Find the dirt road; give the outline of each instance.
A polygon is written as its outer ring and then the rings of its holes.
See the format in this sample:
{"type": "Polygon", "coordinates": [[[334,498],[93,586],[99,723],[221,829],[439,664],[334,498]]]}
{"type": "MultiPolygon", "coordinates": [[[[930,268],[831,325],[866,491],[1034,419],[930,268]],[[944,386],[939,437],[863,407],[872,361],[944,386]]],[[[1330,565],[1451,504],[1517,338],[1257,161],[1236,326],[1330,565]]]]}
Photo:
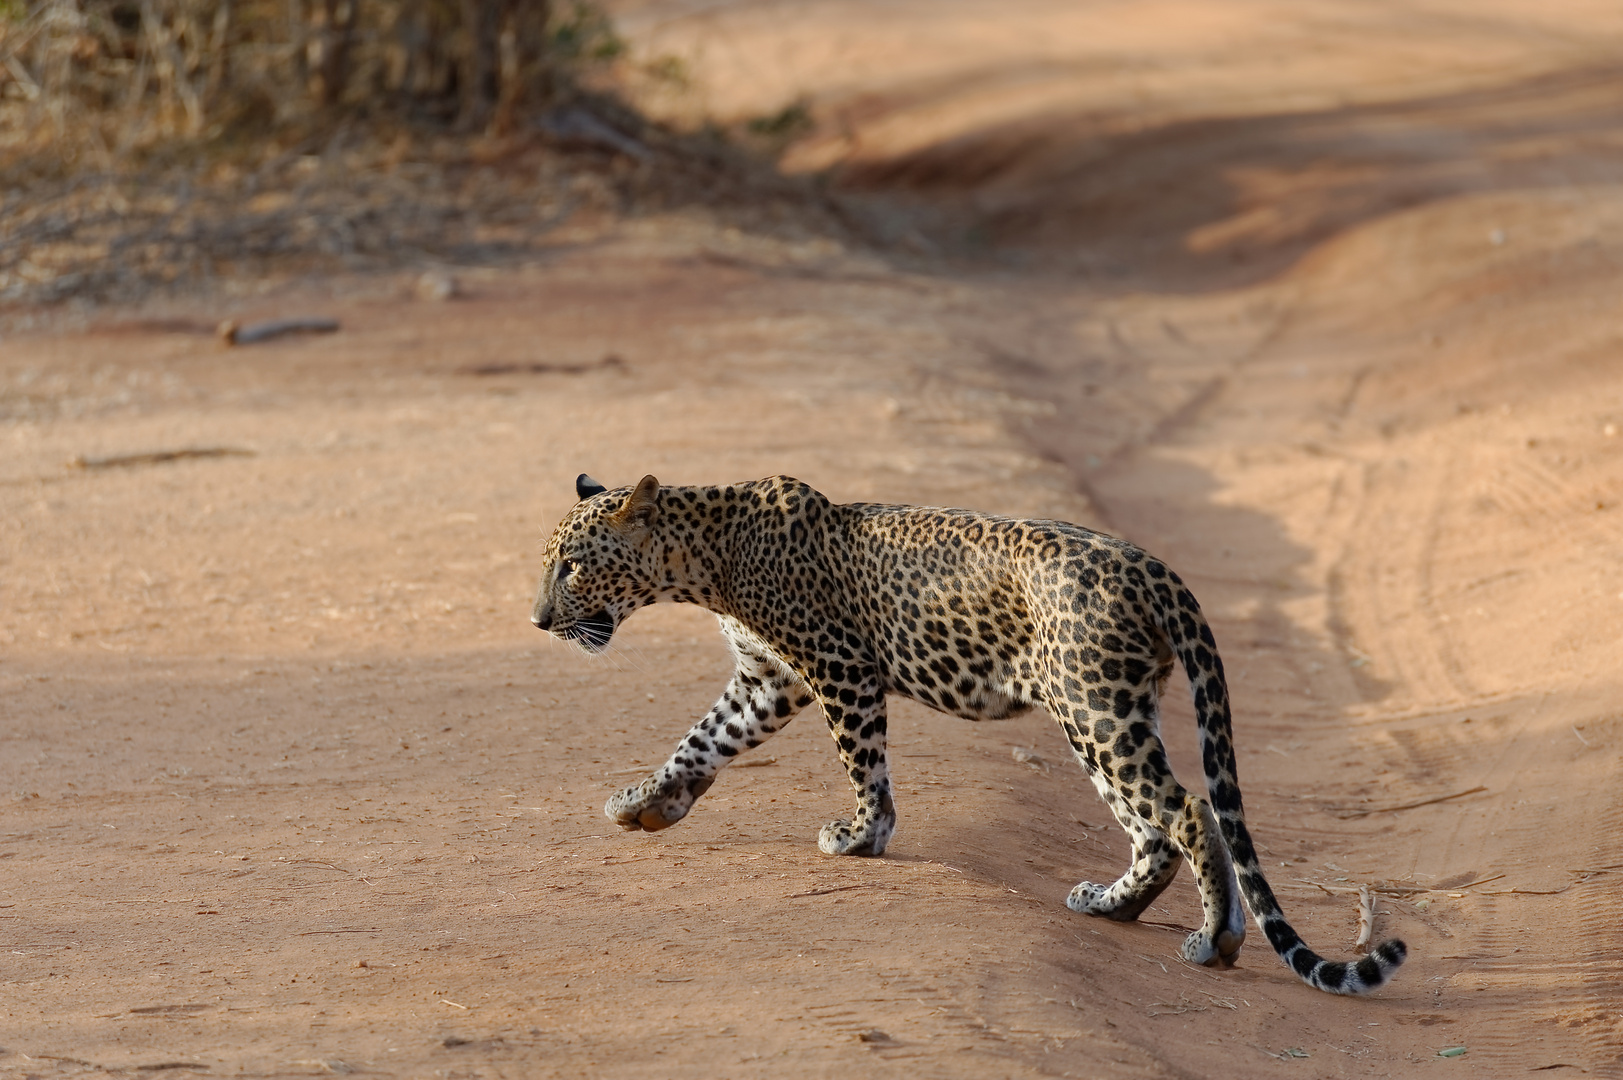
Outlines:
{"type": "MultiPolygon", "coordinates": [[[[688,55],[696,90],[666,107],[754,116],[801,96],[820,125],[785,161],[833,174],[898,254],[733,232],[678,214],[568,234],[534,267],[465,274],[461,299],[421,301],[409,276],[288,283],[240,300],[176,299],[0,339],[0,1070],[19,1077],[172,1070],[218,1075],[595,1076],[1329,1077],[1623,1072],[1619,655],[1623,637],[1623,177],[1616,13],[1606,5],[1024,4],[990,19],[977,5],[731,5],[623,4],[622,23],[638,50],[688,55]],[[830,860],[814,840],[850,800],[820,722],[807,716],[724,774],[685,822],[657,836],[618,834],[600,812],[606,796],[660,761],[726,681],[728,657],[702,611],[654,607],[625,626],[613,653],[590,660],[527,625],[539,539],[568,506],[580,470],[610,481],[709,482],[791,472],[830,494],[1067,518],[1133,538],[1181,570],[1212,617],[1230,673],[1247,813],[1292,922],[1325,953],[1352,955],[1361,885],[1378,899],[1377,936],[1403,936],[1412,957],[1391,986],[1364,1000],[1306,990],[1254,935],[1235,971],[1192,969],[1175,957],[1199,906],[1186,876],[1136,925],[1090,922],[1062,906],[1072,884],[1119,874],[1129,849],[1043,716],[975,726],[896,703],[891,736],[901,826],[884,860],[830,860]],[[335,315],[339,333],[226,350],[207,331],[219,317],[335,315]]],[[[1164,723],[1179,774],[1197,777],[1189,707],[1178,685],[1164,723]]]]}

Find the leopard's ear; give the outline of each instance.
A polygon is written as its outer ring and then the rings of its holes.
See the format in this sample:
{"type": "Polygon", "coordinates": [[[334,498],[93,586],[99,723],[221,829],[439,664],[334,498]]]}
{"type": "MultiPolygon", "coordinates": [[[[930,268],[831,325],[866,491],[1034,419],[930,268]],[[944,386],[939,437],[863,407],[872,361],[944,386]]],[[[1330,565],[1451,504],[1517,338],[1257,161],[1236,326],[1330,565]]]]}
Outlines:
{"type": "Polygon", "coordinates": [[[584,500],[607,490],[605,486],[591,477],[587,474],[583,473],[576,478],[575,486],[578,500],[584,500]]]}
{"type": "Polygon", "coordinates": [[[618,514],[619,520],[628,524],[652,525],[658,515],[657,499],[660,486],[657,478],[650,474],[644,476],[635,488],[618,514]]]}

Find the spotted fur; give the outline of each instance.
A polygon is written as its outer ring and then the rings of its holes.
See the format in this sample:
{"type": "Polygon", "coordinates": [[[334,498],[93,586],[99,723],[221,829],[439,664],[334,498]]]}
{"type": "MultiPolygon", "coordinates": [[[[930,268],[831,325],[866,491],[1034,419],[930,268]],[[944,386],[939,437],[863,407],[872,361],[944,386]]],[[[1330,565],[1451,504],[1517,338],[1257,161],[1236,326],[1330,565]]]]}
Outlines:
{"type": "Polygon", "coordinates": [[[1237,779],[1228,693],[1214,638],[1192,594],[1172,570],[1131,544],[1063,522],[1009,519],[968,511],[871,504],[840,505],[786,476],[719,487],[663,487],[650,475],[633,488],[607,489],[584,475],[576,482],[580,500],[549,538],[532,622],[590,651],[600,651],[633,610],[662,600],[700,604],[716,614],[738,663],[725,692],[656,772],[609,799],[605,813],[625,829],[661,830],[681,820],[731,759],[768,739],[804,707],[817,701],[856,795],[855,813],[822,828],[818,846],[828,854],[880,855],[897,822],[886,758],[886,697],[896,693],[966,719],[1000,718],[1042,705],[1058,720],[1079,762],[1133,842],[1132,864],[1113,885],[1077,884],[1066,901],[1073,911],[1133,921],[1168,886],[1187,859],[1201,889],[1203,924],[1182,946],[1188,961],[1231,966],[1246,935],[1244,903],[1277,953],[1307,984],[1332,993],[1361,994],[1383,984],[1405,957],[1405,945],[1394,939],[1353,963],[1325,960],[1310,950],[1286,921],[1264,875],[1245,823],[1237,779]],[[1191,682],[1209,800],[1185,790],[1172,775],[1158,731],[1158,700],[1176,659],[1191,682]]]}

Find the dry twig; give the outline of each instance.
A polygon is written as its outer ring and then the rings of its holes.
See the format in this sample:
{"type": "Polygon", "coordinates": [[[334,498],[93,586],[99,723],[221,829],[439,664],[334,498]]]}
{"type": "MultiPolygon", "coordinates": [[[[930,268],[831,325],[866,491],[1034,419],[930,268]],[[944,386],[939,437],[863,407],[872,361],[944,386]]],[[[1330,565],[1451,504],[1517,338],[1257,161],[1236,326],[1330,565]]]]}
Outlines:
{"type": "Polygon", "coordinates": [[[1398,812],[1449,801],[1488,790],[1486,785],[1479,785],[1469,789],[1449,794],[1392,806],[1350,810],[1337,815],[1345,819],[1356,818],[1378,813],[1398,812]]]}
{"type": "Polygon", "coordinates": [[[1357,938],[1354,944],[1354,948],[1362,948],[1371,940],[1376,912],[1374,895],[1368,886],[1360,886],[1358,892],[1360,904],[1359,913],[1359,930],[1357,938]]]}
{"type": "Polygon", "coordinates": [[[788,899],[802,898],[822,895],[871,887],[877,887],[884,883],[863,883],[815,890],[789,895],[788,899]]]}

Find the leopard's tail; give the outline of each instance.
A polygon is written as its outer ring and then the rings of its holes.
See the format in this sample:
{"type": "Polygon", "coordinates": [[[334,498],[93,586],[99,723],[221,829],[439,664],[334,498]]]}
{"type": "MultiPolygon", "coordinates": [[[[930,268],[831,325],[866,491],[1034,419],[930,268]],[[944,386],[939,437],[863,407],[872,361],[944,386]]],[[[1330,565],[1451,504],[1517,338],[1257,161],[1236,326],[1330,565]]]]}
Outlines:
{"type": "Polygon", "coordinates": [[[1353,995],[1367,993],[1384,984],[1406,958],[1406,944],[1396,939],[1380,944],[1360,960],[1348,962],[1326,960],[1310,949],[1286,920],[1262,870],[1245,822],[1233,746],[1230,704],[1222,663],[1210,628],[1192,594],[1169,569],[1164,580],[1156,582],[1154,590],[1161,602],[1154,605],[1161,628],[1189,677],[1199,729],[1199,741],[1210,801],[1235,867],[1242,896],[1254,919],[1282,961],[1311,986],[1331,993],[1353,995]]]}

